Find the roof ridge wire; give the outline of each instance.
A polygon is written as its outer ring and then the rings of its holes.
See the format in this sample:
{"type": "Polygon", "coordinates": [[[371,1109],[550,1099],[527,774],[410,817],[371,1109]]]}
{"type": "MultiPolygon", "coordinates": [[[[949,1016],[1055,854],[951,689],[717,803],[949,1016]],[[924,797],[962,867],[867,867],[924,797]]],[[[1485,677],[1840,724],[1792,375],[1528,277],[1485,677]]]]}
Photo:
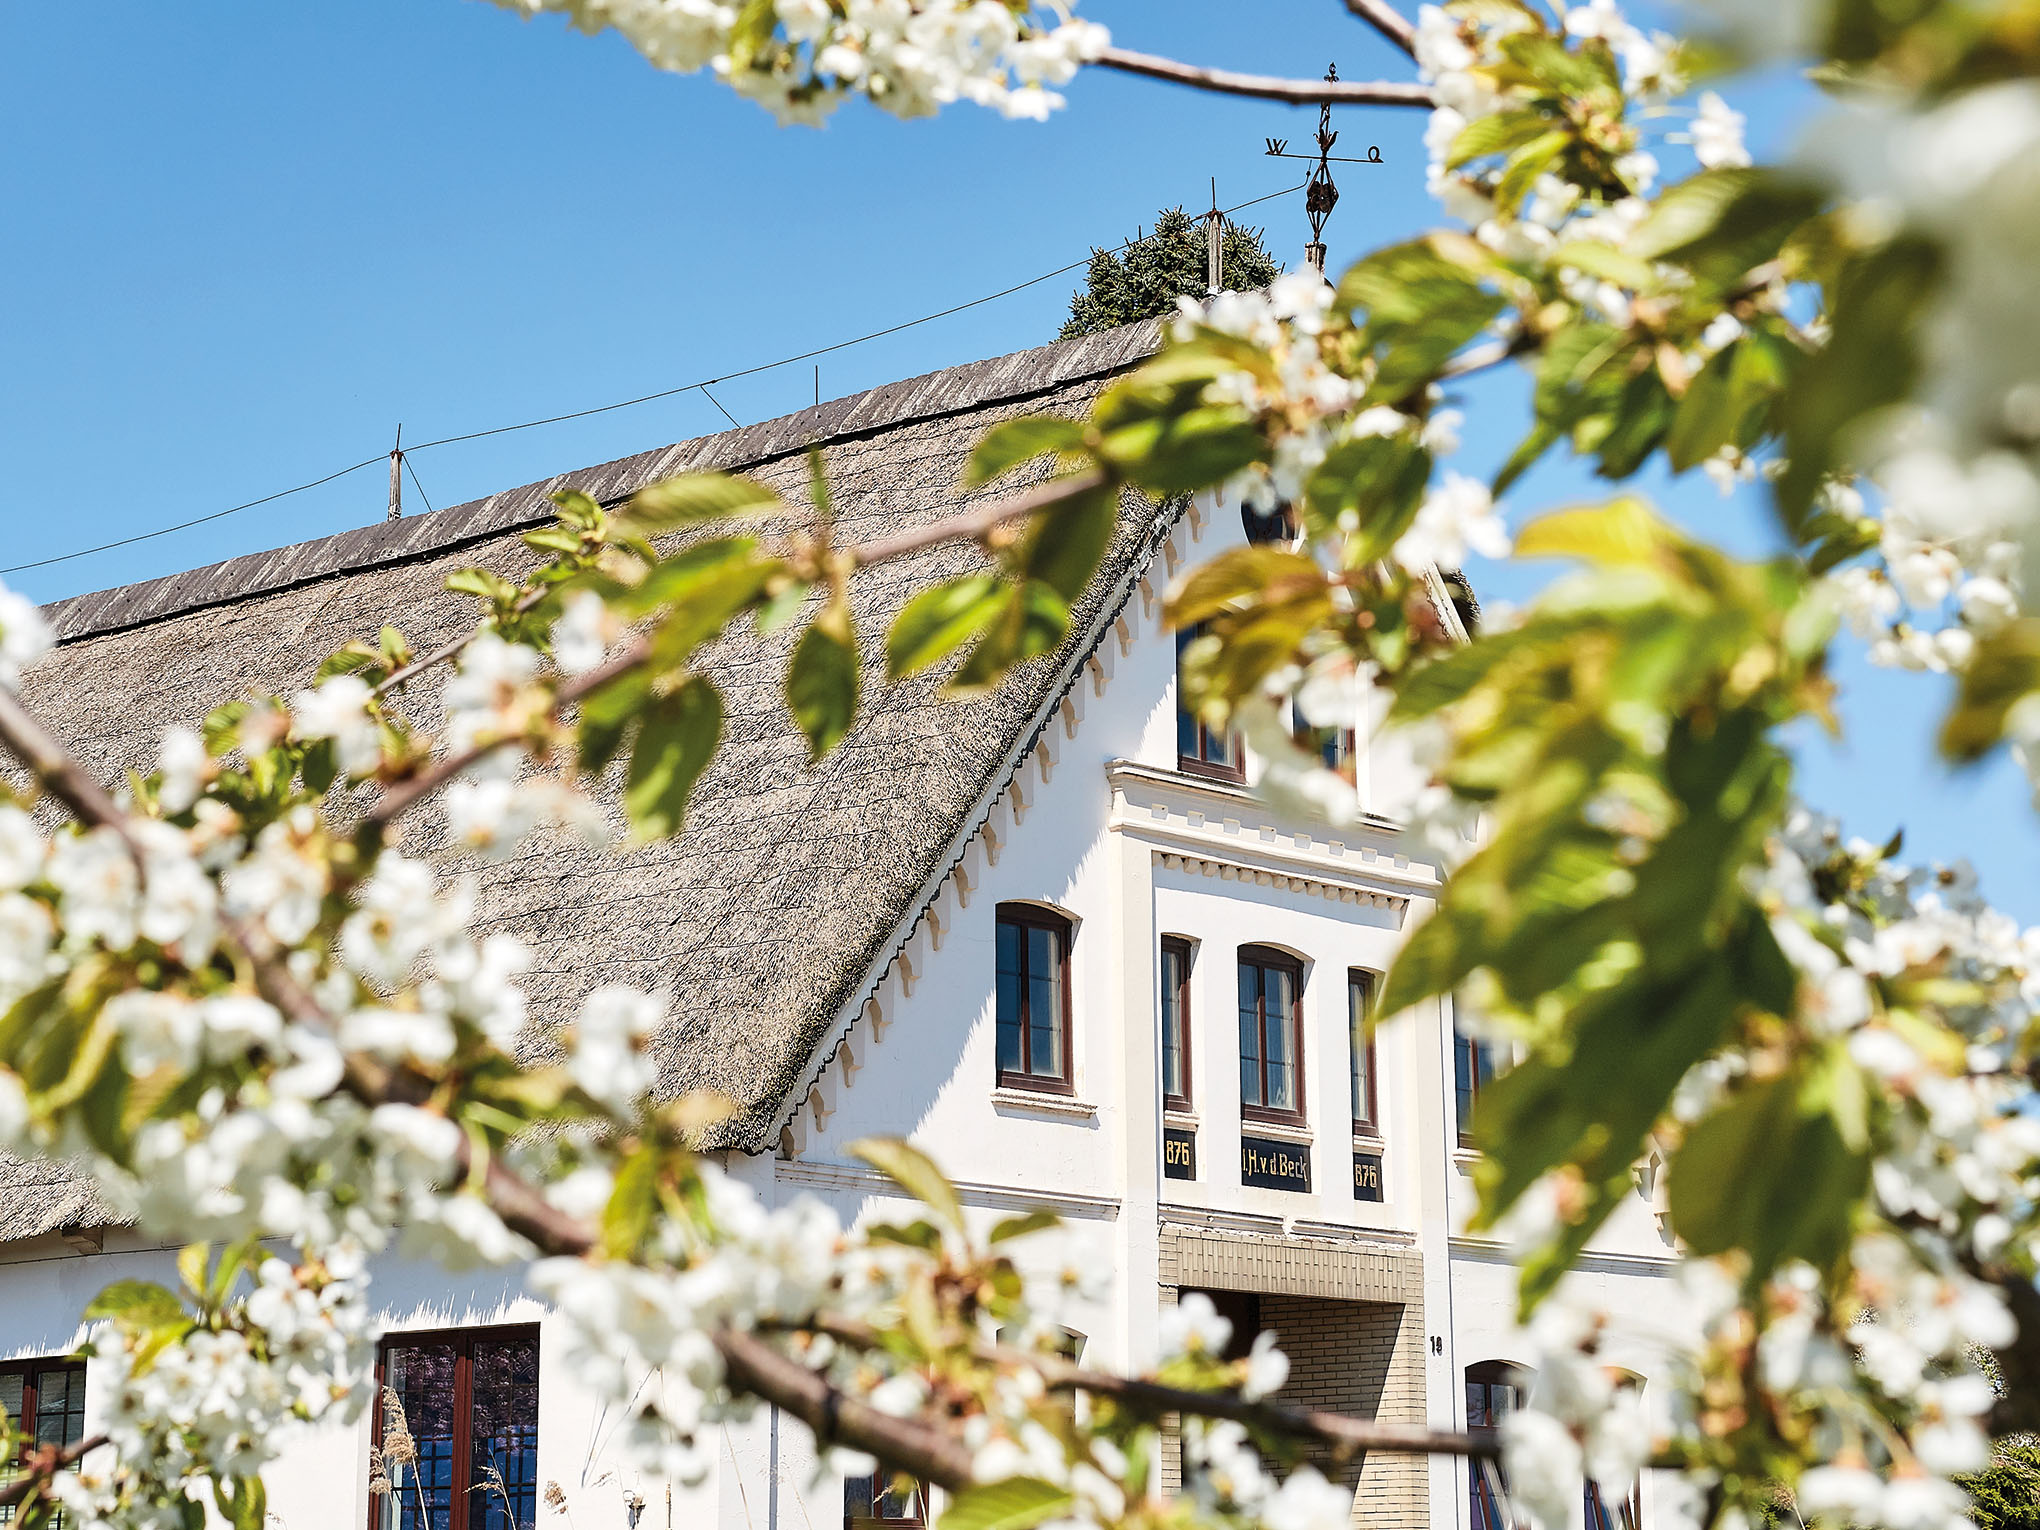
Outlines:
{"type": "MultiPolygon", "coordinates": [[[[754,375],[858,345],[997,300],[1085,266],[1099,253],[1119,253],[1138,241],[1131,238],[1105,251],[1095,248],[1088,256],[1008,288],[847,340],[722,375],[606,405],[424,442],[405,449],[406,465],[412,452],[593,416],[699,390],[735,424],[735,420],[706,391],[710,385],[754,375]]],[[[330,483],[387,459],[386,452],[315,479],[226,509],[106,543],[0,569],[2,575],[46,567],[168,535],[330,483]]],[[[1221,210],[1222,216],[1301,190],[1306,183],[1298,183],[1221,210]]]]}

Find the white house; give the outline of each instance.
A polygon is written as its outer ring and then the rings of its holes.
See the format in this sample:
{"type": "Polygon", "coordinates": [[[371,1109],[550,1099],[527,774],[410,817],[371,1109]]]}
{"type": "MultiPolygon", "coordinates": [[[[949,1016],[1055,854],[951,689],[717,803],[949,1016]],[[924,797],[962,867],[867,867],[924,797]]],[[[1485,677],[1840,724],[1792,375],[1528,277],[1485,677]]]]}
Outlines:
{"type": "MultiPolygon", "coordinates": [[[[709,1145],[768,1201],[815,1195],[850,1219],[887,1207],[887,1186],[845,1151],[866,1133],[910,1133],[951,1173],[974,1217],[1048,1205],[1065,1218],[1039,1255],[1094,1270],[1098,1294],[1071,1341],[1095,1364],[1139,1369],[1153,1358],[1158,1312],[1188,1290],[1209,1291],[1244,1339],[1270,1326],[1294,1360],[1287,1397],[1357,1414],[1448,1427],[1491,1424],[1520,1358],[1512,1272],[1499,1244],[1462,1233],[1472,1194],[1460,1126],[1489,1064],[1439,1004],[1399,1017],[1367,1049],[1353,1038],[1369,989],[1438,892],[1439,872],[1383,817],[1341,834],[1280,816],[1254,796],[1255,760],[1179,716],[1161,595],[1173,574],[1246,536],[1242,515],[1210,504],[1158,511],[1129,497],[1117,539],[1066,647],[978,702],[943,702],[927,684],[869,688],[866,714],[840,751],[812,771],[777,698],[773,642],[733,637],[710,661],[730,698],[728,742],[681,841],[621,856],[555,845],[484,873],[486,916],[541,949],[529,987],[540,1020],[613,977],[672,991],[664,1086],[720,1088],[741,1107],[709,1145]]],[[[547,519],[546,493],[569,484],[610,502],[683,467],[727,466],[801,492],[808,443],[825,445],[846,540],[876,535],[953,510],[963,455],[985,426],[1019,412],[1078,409],[1153,344],[1145,326],[972,364],[444,510],[53,606],[62,644],[26,684],[26,696],[109,775],[150,760],[160,731],[254,686],[288,693],[332,647],[392,620],[423,646],[469,614],[440,584],[455,567],[523,567],[521,532],[547,519]]],[[[551,1344],[546,1310],[509,1270],[458,1275],[392,1257],[376,1273],[386,1383],[403,1395],[427,1477],[393,1501],[368,1490],[374,1420],[294,1445],[269,1475],[270,1504],[289,1530],[362,1530],[381,1524],[472,1530],[518,1524],[832,1530],[847,1517],[914,1520],[925,1510],[823,1471],[805,1429],[768,1411],[725,1434],[711,1475],[695,1487],[632,1479],[611,1464],[613,1426],[551,1344]]],[[[0,1400],[49,1439],[79,1439],[99,1406],[91,1366],[68,1365],[87,1300],[114,1278],[171,1275],[171,1252],[108,1220],[88,1188],[49,1164],[0,1165],[0,1400]]],[[[1614,1352],[1648,1387],[1657,1364],[1647,1337],[1670,1264],[1648,1168],[1577,1274],[1619,1318],[1614,1352]]],[[[1480,1504],[1455,1460],[1375,1455],[1357,1473],[1356,1521],[1404,1530],[1480,1525],[1480,1504]]],[[[968,565],[970,550],[945,547],[873,574],[859,600],[867,654],[913,589],[968,565]]],[[[1438,585],[1448,622],[1472,610],[1438,585]]],[[[1588,1504],[1613,1524],[1637,1509],[1588,1504]]]]}

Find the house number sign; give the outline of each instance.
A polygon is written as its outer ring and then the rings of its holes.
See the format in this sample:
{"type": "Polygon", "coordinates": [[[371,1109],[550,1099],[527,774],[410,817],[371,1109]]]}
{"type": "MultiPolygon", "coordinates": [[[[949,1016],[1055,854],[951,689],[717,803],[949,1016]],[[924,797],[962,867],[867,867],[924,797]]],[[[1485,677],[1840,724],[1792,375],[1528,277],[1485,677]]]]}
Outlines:
{"type": "Polygon", "coordinates": [[[1164,1175],[1169,1179],[1194,1180],[1196,1176],[1196,1142],[1194,1130],[1165,1128],[1163,1134],[1164,1175]]]}
{"type": "Polygon", "coordinates": [[[1288,1191],[1308,1193],[1311,1189],[1310,1148],[1306,1145],[1243,1136],[1241,1140],[1241,1180],[1244,1185],[1288,1191]]]}
{"type": "Polygon", "coordinates": [[[1353,1157],[1353,1196],[1355,1200],[1379,1202],[1383,1200],[1382,1175],[1382,1156],[1378,1153],[1354,1152],[1353,1157]]]}

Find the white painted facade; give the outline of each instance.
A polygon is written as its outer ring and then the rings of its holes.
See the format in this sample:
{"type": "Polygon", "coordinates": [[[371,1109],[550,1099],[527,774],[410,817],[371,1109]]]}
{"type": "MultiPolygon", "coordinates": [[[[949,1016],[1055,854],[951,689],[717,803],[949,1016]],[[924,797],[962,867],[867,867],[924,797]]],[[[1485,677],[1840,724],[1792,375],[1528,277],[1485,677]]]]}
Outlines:
{"type": "MultiPolygon", "coordinates": [[[[846,1219],[902,1209],[846,1148],[862,1135],[910,1134],[952,1174],[974,1219],[1046,1204],[1066,1219],[1032,1257],[1099,1272],[1103,1300],[1077,1317],[1088,1362],[1138,1370],[1152,1361],[1172,1239],[1223,1234],[1322,1259],[1383,1255],[1420,1274],[1422,1331],[1412,1333],[1422,1416],[1441,1428],[1464,1423],[1463,1370],[1479,1361],[1520,1359],[1512,1272],[1498,1244],[1462,1233],[1472,1201],[1469,1155],[1458,1147],[1449,1005],[1427,1004],[1380,1031],[1376,1067],[1382,1200],[1356,1201],[1351,1186],[1347,972],[1382,972],[1439,887],[1436,868],[1412,857],[1387,821],[1339,835],[1276,817],[1247,790],[1177,770],[1174,639],[1161,626],[1160,592],[1175,569],[1241,539],[1238,514],[1208,508],[1186,518],[1014,761],[884,970],[873,973],[816,1057],[811,1090],[787,1106],[779,1155],[733,1156],[727,1166],[769,1202],[816,1195],[846,1219]],[[1309,1193],[1241,1184],[1234,952],[1247,942],[1280,947],[1304,962],[1306,1127],[1254,1132],[1310,1150],[1309,1193]],[[1052,906],[1072,920],[1074,1093],[1044,1097],[995,1087],[994,950],[996,907],[1007,900],[1052,906]],[[1164,1120],[1159,1089],[1158,941],[1171,934],[1192,941],[1193,1110],[1164,1120]],[[1196,1133],[1197,1178],[1164,1178],[1160,1142],[1164,1125],[1196,1133]]],[[[618,1478],[608,1447],[612,1422],[557,1358],[540,1305],[511,1271],[453,1275],[392,1258],[378,1268],[374,1294],[388,1332],[536,1321],[541,1325],[539,1482],[560,1484],[577,1530],[626,1526],[625,1490],[644,1495],[640,1526],[716,1526],[720,1530],[834,1530],[843,1520],[842,1482],[819,1467],[804,1429],[767,1411],[724,1432],[709,1479],[692,1488],[618,1478]]],[[[172,1255],[113,1228],[99,1250],[53,1237],[0,1247],[0,1361],[65,1353],[82,1337],[77,1313],[110,1280],[171,1277],[172,1255]]],[[[1579,1274],[1616,1316],[1615,1358],[1650,1383],[1658,1366],[1646,1336],[1670,1257],[1641,1181],[1639,1192],[1596,1241],[1579,1274]]],[[[295,1444],[268,1475],[272,1509],[289,1530],[357,1530],[370,1524],[367,1423],[295,1444]]],[[[1399,1520],[1453,1528],[1469,1521],[1463,1467],[1442,1457],[1417,1470],[1427,1489],[1399,1520]]],[[[87,1430],[100,1400],[88,1377],[87,1430]]],[[[541,1502],[538,1520],[567,1524],[541,1502]]]]}

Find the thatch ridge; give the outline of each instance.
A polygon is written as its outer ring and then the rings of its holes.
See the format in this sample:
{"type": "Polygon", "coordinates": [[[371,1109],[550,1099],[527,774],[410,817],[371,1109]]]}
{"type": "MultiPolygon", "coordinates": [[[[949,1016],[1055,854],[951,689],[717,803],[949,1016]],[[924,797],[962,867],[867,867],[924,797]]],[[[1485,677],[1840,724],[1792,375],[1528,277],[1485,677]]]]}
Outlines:
{"type": "Polygon", "coordinates": [[[553,492],[575,488],[608,505],[661,478],[696,470],[751,471],[809,450],[867,440],[908,424],[951,417],[997,404],[1034,399],[1123,370],[1155,349],[1159,328],[1151,321],[879,386],[787,415],[585,467],[440,510],[383,522],[150,580],[67,597],[44,608],[62,643],[136,627],[212,606],[452,551],[549,521],[553,492]]]}

